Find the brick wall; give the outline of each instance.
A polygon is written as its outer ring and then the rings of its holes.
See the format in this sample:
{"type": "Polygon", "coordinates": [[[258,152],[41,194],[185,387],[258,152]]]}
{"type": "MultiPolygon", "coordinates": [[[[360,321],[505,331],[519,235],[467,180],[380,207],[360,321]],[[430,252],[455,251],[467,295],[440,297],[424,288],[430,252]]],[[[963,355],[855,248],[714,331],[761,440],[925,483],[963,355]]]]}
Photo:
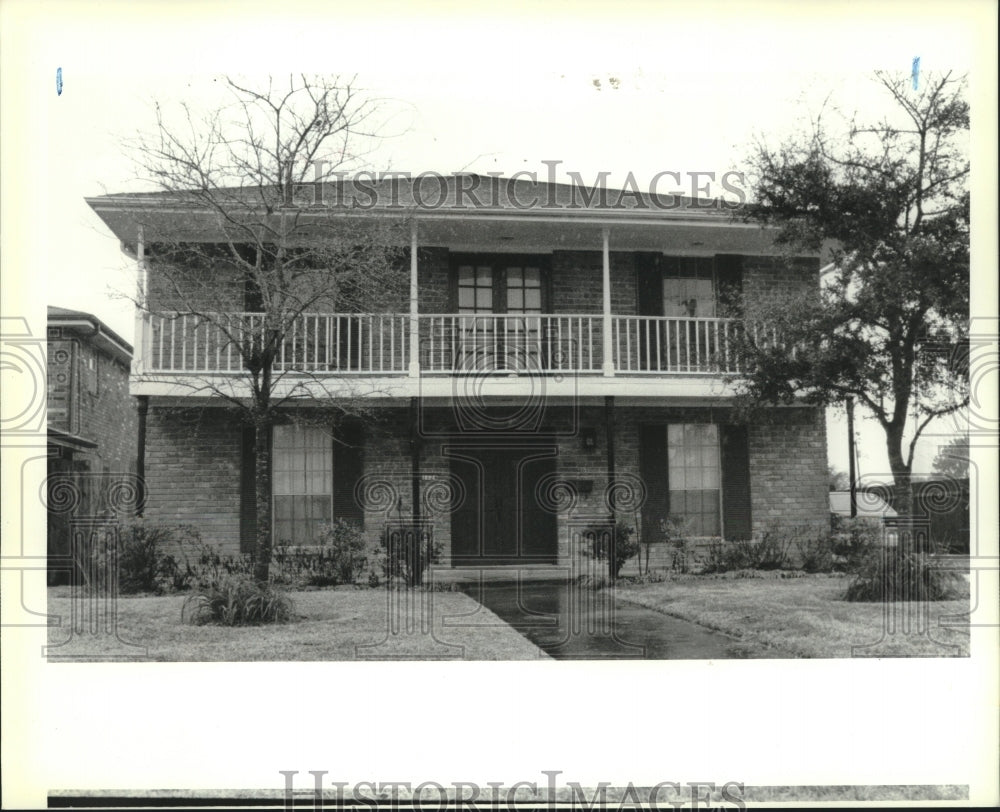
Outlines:
{"type": "Polygon", "coordinates": [[[240,548],[240,424],[232,414],[222,409],[206,407],[180,410],[152,401],[147,415],[146,468],[147,501],[145,519],[168,524],[190,524],[198,530],[204,542],[212,544],[222,553],[236,555],[240,548]]]}
{"type": "Polygon", "coordinates": [[[807,257],[788,258],[773,256],[746,256],[743,260],[743,286],[745,295],[750,299],[766,296],[774,293],[791,294],[812,290],[819,294],[819,259],[807,257]]]}
{"type": "Polygon", "coordinates": [[[135,471],[137,447],[137,412],[135,400],[129,395],[128,386],[129,369],[126,364],[89,343],[86,339],[67,336],[48,341],[48,371],[47,382],[50,424],[62,430],[98,442],[98,448],[85,454],[94,472],[126,473],[135,471]]]}
{"type": "MultiPolygon", "coordinates": [[[[828,526],[829,518],[825,422],[822,410],[809,408],[768,409],[757,421],[750,423],[748,432],[751,487],[751,507],[754,533],[760,532],[776,521],[791,524],[814,524],[828,526]]],[[[619,470],[638,474],[639,426],[644,423],[667,422],[732,422],[735,418],[730,410],[723,408],[672,408],[639,407],[617,410],[616,448],[619,470]]]]}
{"type": "Polygon", "coordinates": [[[237,270],[231,267],[221,266],[208,270],[167,271],[153,263],[150,268],[147,286],[147,306],[152,311],[189,310],[192,304],[202,309],[223,312],[240,312],[244,310],[244,285],[237,270]]]}
{"type": "MultiPolygon", "coordinates": [[[[451,312],[449,284],[449,252],[447,248],[435,247],[425,247],[418,250],[418,284],[419,288],[418,305],[420,313],[438,314],[451,312]]],[[[408,312],[408,303],[405,308],[408,312]]]]}
{"type": "MultiPolygon", "coordinates": [[[[776,409],[766,424],[749,427],[752,520],[754,533],[760,533],[778,523],[794,526],[828,527],[825,426],[820,409],[776,409]]],[[[562,435],[558,440],[557,474],[561,480],[570,480],[578,491],[574,500],[554,498],[557,509],[558,550],[560,561],[569,561],[573,533],[608,516],[605,417],[603,405],[581,405],[578,409],[550,408],[543,419],[546,428],[557,429],[562,435]],[[581,433],[586,429],[594,435],[594,448],[584,449],[581,433]]],[[[643,423],[670,422],[730,422],[735,418],[731,410],[723,408],[618,407],[615,411],[614,428],[616,474],[627,490],[618,492],[619,515],[636,529],[641,525],[638,511],[628,509],[628,489],[641,480],[639,465],[639,428],[643,423]]],[[[370,464],[385,472],[391,472],[402,496],[405,516],[410,504],[409,459],[405,444],[385,438],[369,442],[370,464]],[[396,453],[406,454],[394,464],[391,457],[396,453]]],[[[425,489],[435,473],[449,471],[449,461],[440,453],[448,440],[433,438],[424,441],[421,463],[425,489]]],[[[446,513],[423,517],[433,521],[435,539],[443,544],[445,564],[451,551],[450,521],[446,513]]],[[[429,425],[441,429],[448,421],[447,410],[431,410],[429,425]]],[[[652,547],[653,566],[670,564],[666,551],[661,545],[652,547]]]]}
{"type": "MultiPolygon", "coordinates": [[[[207,271],[194,271],[169,276],[154,265],[149,275],[149,307],[154,310],[180,309],[185,298],[196,300],[204,307],[232,310],[243,306],[243,286],[235,270],[223,266],[207,271]]],[[[551,310],[555,313],[602,313],[602,253],[596,251],[554,251],[551,255],[551,310]]],[[[744,289],[748,296],[761,296],[777,290],[786,292],[818,289],[818,260],[814,258],[794,258],[747,256],[744,260],[744,289]]],[[[419,248],[419,308],[421,313],[446,313],[451,311],[451,293],[449,287],[449,249],[430,246],[419,248]]],[[[637,314],[634,252],[613,251],[610,256],[612,313],[624,315],[637,314]]],[[[408,304],[404,295],[396,305],[399,312],[408,312],[408,304]]]]}
{"type": "Polygon", "coordinates": [[[409,408],[404,407],[383,409],[374,421],[367,424],[364,444],[363,461],[365,493],[361,501],[364,508],[364,529],[366,535],[374,544],[387,522],[405,520],[411,518],[411,462],[409,442],[409,408]]]}
{"type": "MultiPolygon", "coordinates": [[[[147,440],[148,519],[196,525],[204,539],[230,554],[239,552],[239,426],[221,409],[174,412],[154,405],[150,407],[147,440]]],[[[824,421],[820,409],[776,409],[768,421],[749,426],[752,519],[755,534],[776,524],[826,526],[828,518],[824,421]]],[[[605,417],[603,405],[585,404],[576,409],[550,407],[544,418],[545,428],[559,430],[557,470],[560,480],[570,480],[579,491],[572,502],[554,493],[552,500],[556,506],[559,560],[570,560],[573,533],[608,516],[605,417]],[[584,449],[581,430],[593,432],[594,448],[584,449]]],[[[386,523],[412,517],[409,409],[389,408],[369,425],[364,447],[364,532],[374,544],[386,523]]],[[[451,520],[446,501],[427,498],[429,490],[440,486],[450,478],[450,464],[443,452],[452,440],[440,435],[453,419],[449,409],[436,408],[424,412],[424,428],[430,432],[421,445],[422,518],[433,526],[434,540],[442,546],[445,567],[451,556],[451,520]]],[[[646,422],[728,422],[734,418],[727,408],[616,407],[615,418],[616,474],[628,484],[639,482],[639,427],[646,422]]],[[[638,511],[628,509],[627,492],[618,494],[620,515],[634,528],[640,525],[638,511]]],[[[653,565],[670,563],[665,549],[653,546],[653,565]]]]}
{"type": "MultiPolygon", "coordinates": [[[[601,251],[555,251],[552,256],[552,311],[556,313],[593,313],[598,314],[603,312],[603,260],[601,251]]],[[[612,313],[630,316],[636,312],[635,274],[634,253],[612,252],[610,256],[611,298],[612,313]]]]}
{"type": "Polygon", "coordinates": [[[762,531],[775,522],[791,525],[810,525],[822,528],[829,528],[829,508],[825,421],[822,409],[796,409],[770,410],[761,421],[751,424],[749,435],[752,512],[755,531],[762,531]]]}

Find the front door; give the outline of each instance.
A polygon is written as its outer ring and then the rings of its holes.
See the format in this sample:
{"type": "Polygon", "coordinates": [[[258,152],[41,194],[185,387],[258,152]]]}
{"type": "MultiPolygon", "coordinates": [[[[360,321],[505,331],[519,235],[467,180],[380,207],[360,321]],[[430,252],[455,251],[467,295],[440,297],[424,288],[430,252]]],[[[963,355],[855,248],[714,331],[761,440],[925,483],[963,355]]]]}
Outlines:
{"type": "Polygon", "coordinates": [[[456,566],[474,566],[557,563],[555,514],[545,508],[539,499],[539,486],[543,477],[555,471],[555,442],[500,446],[452,447],[447,450],[453,472],[463,483],[464,499],[452,515],[452,542],[453,560],[456,566]]]}

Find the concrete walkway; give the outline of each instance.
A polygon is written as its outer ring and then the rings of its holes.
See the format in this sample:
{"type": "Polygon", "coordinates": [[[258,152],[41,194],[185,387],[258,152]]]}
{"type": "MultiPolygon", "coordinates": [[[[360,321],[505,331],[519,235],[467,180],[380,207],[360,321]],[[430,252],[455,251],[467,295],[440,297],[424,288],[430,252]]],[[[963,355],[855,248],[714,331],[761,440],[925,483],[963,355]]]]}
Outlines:
{"type": "Polygon", "coordinates": [[[544,581],[537,578],[460,582],[461,590],[475,599],[552,657],[558,659],[723,659],[739,657],[737,641],[727,635],[615,598],[613,587],[598,590],[570,583],[566,580],[544,581]]]}

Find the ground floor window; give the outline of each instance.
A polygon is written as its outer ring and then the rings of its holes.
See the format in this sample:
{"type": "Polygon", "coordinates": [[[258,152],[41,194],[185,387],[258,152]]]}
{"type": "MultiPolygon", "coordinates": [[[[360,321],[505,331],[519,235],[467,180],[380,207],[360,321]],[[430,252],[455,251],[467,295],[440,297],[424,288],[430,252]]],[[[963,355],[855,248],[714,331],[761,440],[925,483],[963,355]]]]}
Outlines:
{"type": "Polygon", "coordinates": [[[332,440],[329,433],[321,428],[291,424],[274,426],[273,435],[273,509],[275,542],[298,545],[315,543],[316,531],[320,525],[332,520],[332,493],[333,473],[332,440]]]}
{"type": "Polygon", "coordinates": [[[721,536],[721,471],[719,437],[717,424],[672,424],[667,426],[669,509],[671,514],[685,519],[689,524],[691,534],[695,536],[721,536]]]}

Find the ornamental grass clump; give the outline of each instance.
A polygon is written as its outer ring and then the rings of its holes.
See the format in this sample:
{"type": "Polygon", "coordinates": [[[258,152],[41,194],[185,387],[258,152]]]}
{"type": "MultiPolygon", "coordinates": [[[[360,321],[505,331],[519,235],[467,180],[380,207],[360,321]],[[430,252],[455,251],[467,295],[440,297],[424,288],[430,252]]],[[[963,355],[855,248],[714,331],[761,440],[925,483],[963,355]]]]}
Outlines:
{"type": "Polygon", "coordinates": [[[262,584],[245,575],[225,576],[217,582],[202,585],[185,600],[182,609],[182,620],[193,625],[249,626],[282,623],[290,620],[293,608],[292,600],[283,592],[275,588],[273,584],[262,584]]]}

